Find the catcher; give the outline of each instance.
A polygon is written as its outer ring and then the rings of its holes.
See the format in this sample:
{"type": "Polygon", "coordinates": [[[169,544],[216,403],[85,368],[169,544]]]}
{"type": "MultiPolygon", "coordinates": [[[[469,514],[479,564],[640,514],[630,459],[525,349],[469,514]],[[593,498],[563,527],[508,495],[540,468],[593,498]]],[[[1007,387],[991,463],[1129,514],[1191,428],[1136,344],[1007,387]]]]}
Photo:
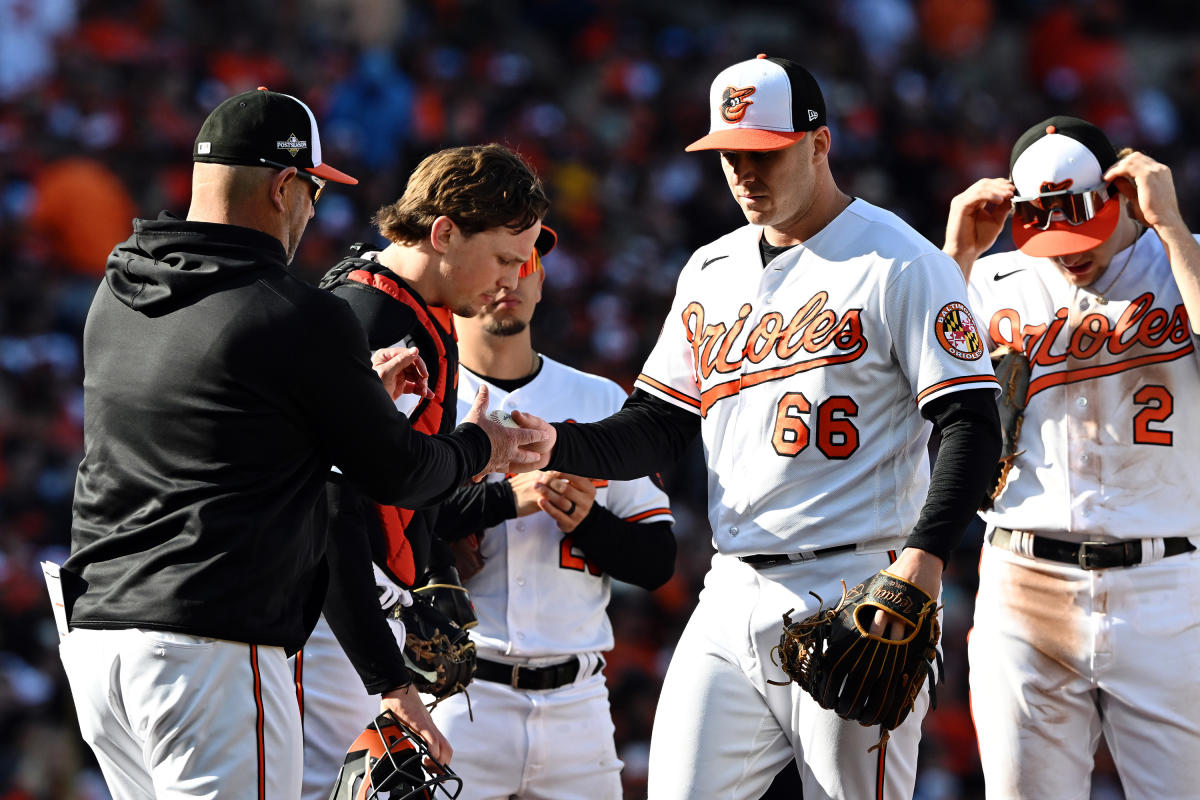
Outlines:
{"type": "MultiPolygon", "coordinates": [[[[451,745],[432,720],[417,691],[443,698],[467,686],[474,674],[475,652],[463,629],[475,622],[470,603],[458,579],[449,550],[441,551],[432,533],[437,508],[408,509],[375,505],[334,475],[327,490],[331,527],[327,557],[332,577],[323,617],[293,666],[304,719],[304,800],[324,800],[349,743],[362,729],[362,721],[379,713],[380,701],[427,741],[435,759],[450,761],[451,745]]],[[[323,277],[320,285],[345,301],[357,316],[371,348],[393,346],[417,348],[426,367],[427,392],[402,396],[397,402],[417,430],[436,436],[455,430],[458,353],[451,312],[470,317],[499,292],[516,285],[521,265],[531,256],[548,203],[537,178],[519,156],[498,145],[450,148],[430,155],[415,168],[400,199],[379,209],[373,221],[388,245],[378,252],[358,245],[323,277]]]]}

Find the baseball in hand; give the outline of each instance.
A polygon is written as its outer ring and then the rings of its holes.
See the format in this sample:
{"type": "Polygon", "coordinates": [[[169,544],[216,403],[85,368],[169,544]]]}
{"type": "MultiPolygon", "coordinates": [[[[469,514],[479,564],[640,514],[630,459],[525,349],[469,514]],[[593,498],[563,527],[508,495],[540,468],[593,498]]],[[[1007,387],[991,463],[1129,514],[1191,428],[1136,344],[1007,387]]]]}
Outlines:
{"type": "Polygon", "coordinates": [[[521,427],[517,423],[507,412],[497,409],[489,412],[487,416],[492,421],[502,426],[513,428],[517,428],[521,427]]]}

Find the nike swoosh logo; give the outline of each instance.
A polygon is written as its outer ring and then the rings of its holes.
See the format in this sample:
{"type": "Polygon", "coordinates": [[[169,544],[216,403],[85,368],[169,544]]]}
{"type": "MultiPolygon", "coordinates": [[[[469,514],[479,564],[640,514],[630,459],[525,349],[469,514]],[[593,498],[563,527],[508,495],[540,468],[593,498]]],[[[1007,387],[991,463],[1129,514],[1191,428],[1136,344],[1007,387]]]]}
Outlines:
{"type": "Polygon", "coordinates": [[[721,255],[705,260],[700,267],[701,271],[714,262],[729,257],[728,255],[721,255]]]}
{"type": "Polygon", "coordinates": [[[994,275],[993,278],[994,281],[999,281],[1019,272],[1023,272],[1025,268],[1021,268],[1005,273],[999,273],[994,275]]]}

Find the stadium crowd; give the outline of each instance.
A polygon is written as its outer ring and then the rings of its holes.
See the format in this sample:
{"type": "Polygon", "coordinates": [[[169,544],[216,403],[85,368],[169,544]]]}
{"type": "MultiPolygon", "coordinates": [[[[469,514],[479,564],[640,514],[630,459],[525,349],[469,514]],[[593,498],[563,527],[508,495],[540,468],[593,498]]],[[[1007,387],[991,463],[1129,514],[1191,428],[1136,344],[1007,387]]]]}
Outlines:
{"type": "MultiPolygon", "coordinates": [[[[534,322],[534,342],[547,355],[629,386],[657,334],[679,270],[694,247],[741,223],[714,157],[683,153],[683,146],[707,129],[707,83],[720,67],[761,52],[799,59],[825,88],[834,135],[833,172],[847,190],[898,213],[940,246],[949,199],[979,177],[1006,174],[1010,142],[1033,121],[1059,112],[1082,116],[1104,127],[1116,144],[1141,147],[1174,169],[1185,218],[1200,210],[1200,64],[1190,3],[1167,0],[869,0],[762,2],[636,0],[0,0],[0,429],[0,800],[98,800],[108,793],[77,731],[38,562],[65,558],[74,475],[82,450],[80,335],[109,248],[127,236],[130,218],[187,209],[190,171],[184,157],[207,110],[226,96],[260,85],[303,97],[321,118],[328,161],[365,180],[358,187],[328,190],[296,257],[297,272],[314,281],[352,242],[371,239],[370,212],[400,192],[404,178],[422,155],[447,145],[500,141],[524,154],[547,182],[559,244],[547,260],[547,295],[534,322]]],[[[667,477],[680,545],[676,577],[654,594],[619,586],[610,609],[618,641],[607,668],[628,797],[643,794],[650,725],[665,664],[697,594],[712,551],[697,457],[667,477]]],[[[917,797],[925,800],[983,796],[967,698],[965,639],[971,620],[979,531],[971,531],[955,554],[945,585],[944,643],[948,676],[939,708],[926,719],[917,797]]],[[[1102,753],[1093,797],[1122,797],[1102,753]]]]}

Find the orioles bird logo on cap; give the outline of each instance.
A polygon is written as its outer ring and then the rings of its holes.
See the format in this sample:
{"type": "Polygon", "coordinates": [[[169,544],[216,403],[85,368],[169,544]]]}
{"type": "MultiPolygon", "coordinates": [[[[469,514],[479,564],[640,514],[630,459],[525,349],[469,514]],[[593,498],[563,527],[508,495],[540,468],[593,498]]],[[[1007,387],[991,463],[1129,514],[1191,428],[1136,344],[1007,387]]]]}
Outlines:
{"type": "Polygon", "coordinates": [[[721,115],[724,120],[731,123],[735,123],[742,120],[753,101],[746,99],[756,91],[755,87],[740,88],[730,86],[725,88],[722,95],[721,110],[721,115]]]}

